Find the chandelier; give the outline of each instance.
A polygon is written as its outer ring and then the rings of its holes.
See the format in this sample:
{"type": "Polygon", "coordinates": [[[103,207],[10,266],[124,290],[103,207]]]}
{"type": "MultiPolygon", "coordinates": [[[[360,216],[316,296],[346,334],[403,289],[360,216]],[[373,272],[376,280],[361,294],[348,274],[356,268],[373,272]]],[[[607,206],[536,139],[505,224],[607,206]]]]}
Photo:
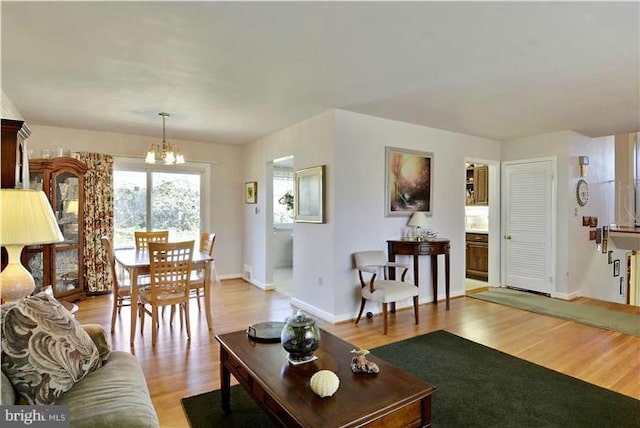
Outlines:
{"type": "Polygon", "coordinates": [[[161,161],[166,165],[183,164],[185,161],[184,157],[177,146],[166,142],[166,135],[165,124],[166,118],[170,116],[170,114],[165,112],[160,112],[159,114],[163,119],[163,136],[162,143],[152,143],[145,158],[145,163],[154,164],[159,160],[161,161]]]}

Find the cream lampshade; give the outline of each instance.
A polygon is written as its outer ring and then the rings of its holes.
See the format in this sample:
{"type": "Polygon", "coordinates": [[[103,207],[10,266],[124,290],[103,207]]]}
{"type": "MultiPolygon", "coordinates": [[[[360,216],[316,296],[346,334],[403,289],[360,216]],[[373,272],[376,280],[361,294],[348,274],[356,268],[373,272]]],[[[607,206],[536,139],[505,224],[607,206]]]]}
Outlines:
{"type": "Polygon", "coordinates": [[[0,245],[7,249],[8,257],[8,265],[0,274],[0,295],[3,302],[20,299],[31,294],[35,288],[35,283],[33,277],[21,263],[20,256],[24,245],[37,245],[63,241],[63,236],[59,228],[54,214],[44,192],[36,190],[12,189],[0,189],[0,245]]]}
{"type": "Polygon", "coordinates": [[[427,228],[428,224],[428,220],[424,212],[419,211],[415,211],[412,215],[408,223],[408,226],[417,228],[415,235],[418,240],[422,240],[422,236],[421,229],[423,228],[427,228]]]}

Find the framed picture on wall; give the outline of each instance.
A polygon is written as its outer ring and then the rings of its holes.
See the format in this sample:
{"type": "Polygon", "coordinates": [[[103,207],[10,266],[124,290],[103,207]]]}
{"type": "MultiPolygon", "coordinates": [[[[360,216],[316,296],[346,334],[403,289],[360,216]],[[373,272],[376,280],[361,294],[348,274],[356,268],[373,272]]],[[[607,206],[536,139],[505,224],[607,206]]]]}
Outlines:
{"type": "Polygon", "coordinates": [[[408,216],[417,211],[422,211],[428,216],[432,216],[433,210],[432,204],[433,200],[432,196],[433,182],[434,158],[433,153],[390,147],[386,147],[385,158],[385,216],[408,216]]]}
{"type": "Polygon", "coordinates": [[[613,275],[614,277],[618,277],[620,274],[620,261],[619,259],[615,259],[613,263],[613,275]]]}
{"type": "Polygon", "coordinates": [[[295,170],[294,177],[295,194],[294,199],[294,222],[319,223],[325,223],[324,205],[325,199],[324,189],[325,185],[325,165],[314,167],[296,171],[295,170]]]}
{"type": "Polygon", "coordinates": [[[245,185],[245,203],[250,204],[256,204],[257,202],[257,182],[253,181],[251,182],[246,182],[245,185]]]}

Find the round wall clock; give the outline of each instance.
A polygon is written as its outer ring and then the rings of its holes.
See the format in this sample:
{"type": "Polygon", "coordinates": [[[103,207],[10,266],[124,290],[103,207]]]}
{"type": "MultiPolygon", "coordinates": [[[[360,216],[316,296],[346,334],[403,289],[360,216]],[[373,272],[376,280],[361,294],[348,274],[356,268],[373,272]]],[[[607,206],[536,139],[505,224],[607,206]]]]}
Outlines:
{"type": "Polygon", "coordinates": [[[580,179],[577,184],[576,191],[576,193],[577,201],[580,206],[584,206],[587,204],[589,196],[589,191],[588,184],[584,179],[580,179]]]}

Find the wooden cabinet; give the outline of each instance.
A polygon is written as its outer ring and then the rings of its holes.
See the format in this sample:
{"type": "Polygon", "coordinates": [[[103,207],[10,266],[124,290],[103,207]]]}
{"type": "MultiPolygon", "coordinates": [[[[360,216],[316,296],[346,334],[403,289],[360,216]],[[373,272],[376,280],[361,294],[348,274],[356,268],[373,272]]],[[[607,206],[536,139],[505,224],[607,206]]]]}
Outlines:
{"type": "Polygon", "coordinates": [[[466,205],[488,205],[489,200],[488,183],[488,165],[468,164],[466,172],[466,205]]]}
{"type": "Polygon", "coordinates": [[[466,278],[475,279],[483,281],[488,281],[488,257],[489,253],[488,244],[488,234],[472,233],[466,233],[466,278]]]}
{"type": "Polygon", "coordinates": [[[68,157],[50,159],[35,159],[29,161],[31,188],[44,191],[51,204],[65,241],[59,243],[27,247],[25,264],[32,274],[36,283],[36,291],[47,285],[52,285],[55,297],[63,300],[72,301],[84,297],[84,267],[83,254],[84,246],[83,223],[84,179],[86,168],[84,163],[68,157]]]}
{"type": "Polygon", "coordinates": [[[0,170],[1,176],[1,188],[12,188],[16,187],[16,175],[20,173],[23,162],[22,155],[22,142],[30,136],[30,131],[27,125],[23,121],[17,120],[1,119],[1,166],[0,170]]]}

